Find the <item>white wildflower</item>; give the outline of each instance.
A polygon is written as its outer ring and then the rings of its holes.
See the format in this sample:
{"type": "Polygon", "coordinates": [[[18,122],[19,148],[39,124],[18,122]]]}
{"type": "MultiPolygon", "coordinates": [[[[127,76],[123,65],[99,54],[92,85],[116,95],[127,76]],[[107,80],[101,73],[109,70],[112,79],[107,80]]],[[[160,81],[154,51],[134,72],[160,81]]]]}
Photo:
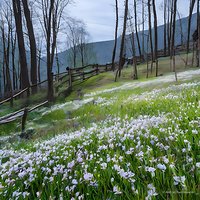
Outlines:
{"type": "Polygon", "coordinates": [[[87,182],[88,181],[92,180],[93,176],[94,175],[90,173],[86,173],[84,174],[84,178],[87,182]]]}
{"type": "Polygon", "coordinates": [[[122,192],[121,192],[119,187],[118,186],[114,186],[113,189],[114,194],[122,194],[122,192]]]}
{"type": "Polygon", "coordinates": [[[166,169],[166,166],[163,164],[159,164],[158,163],[157,168],[163,171],[167,170],[166,169]]]}

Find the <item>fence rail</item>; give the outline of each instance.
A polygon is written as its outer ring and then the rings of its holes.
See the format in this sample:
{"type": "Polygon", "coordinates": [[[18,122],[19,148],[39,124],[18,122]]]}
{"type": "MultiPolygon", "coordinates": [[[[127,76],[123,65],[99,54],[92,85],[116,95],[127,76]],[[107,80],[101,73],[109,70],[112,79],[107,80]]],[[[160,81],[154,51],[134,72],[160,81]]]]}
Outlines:
{"type": "Polygon", "coordinates": [[[47,104],[49,102],[47,101],[44,102],[39,104],[31,108],[28,108],[26,107],[17,111],[12,113],[0,118],[0,125],[7,124],[11,122],[13,122],[17,120],[18,118],[22,117],[22,132],[23,132],[25,128],[26,120],[28,113],[29,113],[37,109],[38,108],[43,106],[47,104]]]}
{"type": "MultiPolygon", "coordinates": [[[[83,67],[70,69],[72,68],[67,68],[67,71],[58,74],[52,75],[52,79],[53,79],[55,84],[57,84],[55,87],[57,90],[61,85],[66,84],[66,91],[71,91],[72,87],[76,85],[80,84],[84,81],[88,80],[88,79],[97,75],[104,72],[110,71],[112,70],[112,66],[111,64],[101,65],[93,64],[95,65],[88,65],[83,67]]],[[[6,124],[14,121],[21,117],[22,119],[22,132],[24,131],[26,120],[28,113],[29,113],[38,108],[47,104],[48,102],[49,101],[44,101],[44,102],[37,105],[32,108],[28,108],[26,107],[15,112],[9,114],[2,117],[0,117],[0,125],[6,124]]],[[[25,93],[25,92],[29,92],[30,94],[30,89],[34,87],[38,86],[48,81],[47,79],[36,84],[30,86],[20,91],[8,98],[1,101],[0,104],[1,105],[10,101],[10,102],[14,100],[15,98],[19,97],[25,93]]]]}
{"type": "MultiPolygon", "coordinates": [[[[66,90],[67,88],[68,87],[72,87],[73,83],[73,82],[82,81],[83,81],[94,76],[107,71],[110,71],[112,67],[111,64],[102,65],[94,64],[92,65],[87,65],[82,67],[76,68],[69,68],[64,72],[57,74],[52,74],[52,78],[54,82],[55,83],[59,82],[61,84],[56,84],[56,88],[59,88],[62,84],[67,83],[68,83],[68,86],[66,84],[66,90]]],[[[7,98],[0,101],[0,105],[2,105],[8,102],[12,102],[17,98],[21,96],[25,93],[27,93],[27,97],[29,95],[32,88],[39,86],[47,82],[48,82],[48,80],[44,80],[36,84],[30,86],[14,94],[11,93],[11,96],[7,98]]]]}

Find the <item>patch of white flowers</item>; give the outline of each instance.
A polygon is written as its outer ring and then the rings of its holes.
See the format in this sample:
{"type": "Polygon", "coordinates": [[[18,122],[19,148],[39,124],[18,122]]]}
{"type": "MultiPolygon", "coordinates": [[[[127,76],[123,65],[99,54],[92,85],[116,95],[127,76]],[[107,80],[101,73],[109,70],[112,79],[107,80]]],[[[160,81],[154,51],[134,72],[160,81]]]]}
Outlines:
{"type": "MultiPolygon", "coordinates": [[[[199,137],[199,122],[198,111],[200,107],[193,102],[180,105],[180,113],[177,115],[170,113],[166,114],[162,113],[156,116],[142,115],[136,118],[123,118],[110,116],[104,121],[97,124],[93,123],[90,128],[85,128],[57,136],[49,140],[35,144],[32,151],[23,149],[17,151],[10,149],[6,149],[0,150],[0,191],[2,199],[24,199],[28,198],[59,199],[87,199],[99,191],[102,199],[104,199],[104,192],[111,197],[118,195],[126,195],[127,191],[132,192],[132,196],[144,194],[147,200],[158,196],[160,188],[172,183],[171,187],[184,188],[189,187],[189,181],[195,181],[194,176],[200,168],[200,163],[195,156],[193,149],[197,148],[200,144],[199,137]],[[187,112],[192,110],[196,110],[193,117],[188,118],[187,112]],[[158,185],[162,182],[163,186],[158,185]]],[[[169,92],[186,88],[192,88],[200,85],[200,83],[177,85],[164,90],[169,92]]],[[[102,106],[114,103],[103,98],[98,98],[95,103],[102,106]]],[[[175,99],[171,95],[166,98],[175,99]]],[[[154,94],[161,93],[153,91],[154,94]]]]}
{"type": "MultiPolygon", "coordinates": [[[[172,85],[166,88],[159,89],[155,89],[149,92],[145,92],[140,95],[133,95],[129,97],[126,101],[127,102],[134,101],[138,101],[143,100],[148,101],[153,100],[158,98],[163,99],[175,99],[175,100],[179,98],[184,98],[184,91],[182,94],[181,91],[190,90],[198,86],[200,86],[200,82],[192,82],[190,83],[185,83],[178,85],[172,85]]],[[[192,95],[196,95],[195,93],[192,95]]]]}

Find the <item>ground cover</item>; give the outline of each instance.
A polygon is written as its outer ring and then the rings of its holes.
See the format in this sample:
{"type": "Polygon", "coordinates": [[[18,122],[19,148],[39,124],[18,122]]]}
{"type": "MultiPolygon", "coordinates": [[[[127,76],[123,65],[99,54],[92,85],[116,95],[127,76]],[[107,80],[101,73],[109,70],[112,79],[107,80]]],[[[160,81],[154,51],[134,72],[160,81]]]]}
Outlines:
{"type": "MultiPolygon", "coordinates": [[[[46,140],[38,140],[18,149],[9,147],[0,150],[1,165],[0,170],[0,185],[1,199],[198,199],[200,191],[200,137],[199,133],[200,123],[200,81],[196,78],[189,81],[184,79],[177,84],[156,82],[152,87],[135,87],[129,83],[131,87],[105,92],[103,88],[94,94],[88,91],[83,100],[93,98],[90,102],[83,104],[72,112],[70,118],[76,121],[79,126],[65,131],[61,134],[46,140]],[[159,83],[159,87],[155,86],[159,83]]],[[[40,122],[47,121],[51,118],[57,118],[58,122],[64,120],[66,105],[53,110],[53,114],[47,110],[37,111],[41,114],[40,122]]]]}

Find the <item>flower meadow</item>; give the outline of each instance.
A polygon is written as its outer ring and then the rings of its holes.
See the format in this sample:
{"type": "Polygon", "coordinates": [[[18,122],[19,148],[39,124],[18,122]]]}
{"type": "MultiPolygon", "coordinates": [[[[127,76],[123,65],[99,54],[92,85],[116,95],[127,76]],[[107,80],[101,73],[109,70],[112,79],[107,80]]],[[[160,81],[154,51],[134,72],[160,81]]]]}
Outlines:
{"type": "MultiPolygon", "coordinates": [[[[19,150],[5,148],[0,151],[0,199],[60,199],[78,200],[87,199],[107,199],[105,200],[126,199],[200,199],[200,93],[200,82],[192,82],[173,86],[136,95],[122,96],[119,91],[118,97],[108,98],[99,96],[93,105],[94,109],[100,108],[103,113],[107,106],[112,110],[121,102],[125,108],[126,113],[114,112],[106,113],[106,118],[101,121],[92,123],[87,127],[83,127],[74,131],[67,131],[48,140],[36,142],[29,147],[19,150]],[[133,107],[135,114],[131,116],[133,107]]],[[[85,112],[86,117],[90,113],[85,112]]]]}

